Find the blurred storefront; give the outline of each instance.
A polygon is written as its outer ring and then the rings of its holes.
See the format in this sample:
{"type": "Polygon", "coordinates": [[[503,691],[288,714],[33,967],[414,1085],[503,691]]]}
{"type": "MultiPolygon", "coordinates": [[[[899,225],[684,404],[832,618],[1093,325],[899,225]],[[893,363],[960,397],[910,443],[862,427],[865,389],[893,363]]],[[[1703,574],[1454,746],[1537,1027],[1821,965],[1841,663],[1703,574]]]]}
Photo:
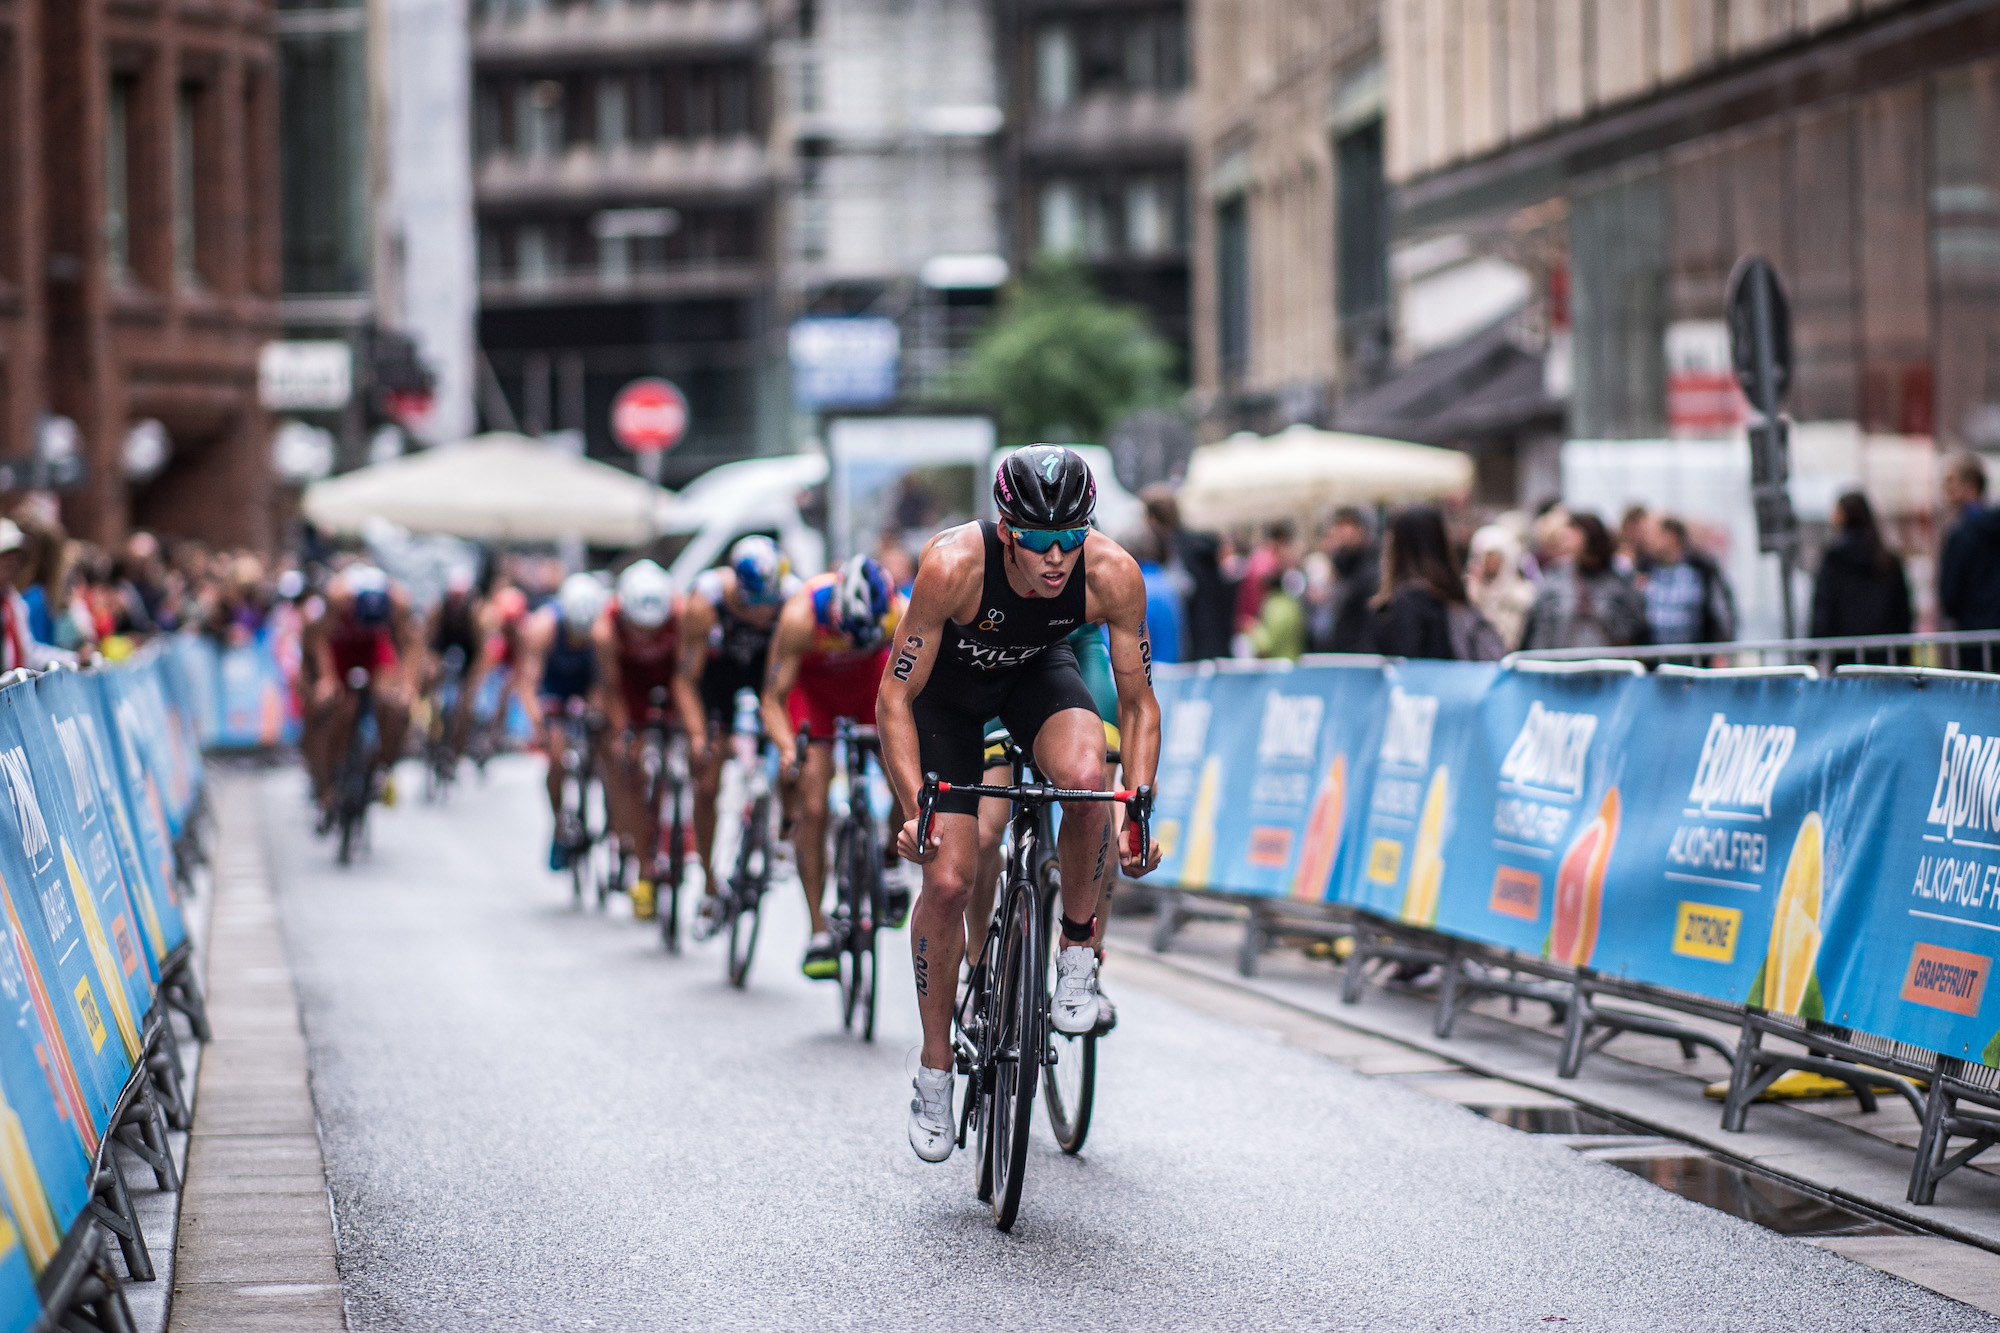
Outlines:
{"type": "MultiPolygon", "coordinates": [[[[1849,470],[1897,525],[1905,549],[1929,548],[1930,496],[1884,479],[1905,471],[1860,465],[1927,440],[1938,449],[2000,449],[2000,8],[1964,0],[1833,0],[1801,5],[1614,0],[1535,6],[1492,1],[1453,7],[1399,0],[1384,7],[1389,177],[1398,257],[1447,244],[1490,256],[1527,234],[1554,238],[1551,264],[1515,255],[1545,311],[1546,384],[1568,390],[1567,435],[1588,441],[1731,438],[1743,413],[1719,361],[1726,278],[1740,255],[1761,253],[1776,265],[1790,292],[1796,359],[1789,413],[1842,443],[1800,463],[1849,470]]],[[[1831,474],[1795,493],[1804,520],[1815,520],[1810,493],[1835,491],[1831,474]]]]}

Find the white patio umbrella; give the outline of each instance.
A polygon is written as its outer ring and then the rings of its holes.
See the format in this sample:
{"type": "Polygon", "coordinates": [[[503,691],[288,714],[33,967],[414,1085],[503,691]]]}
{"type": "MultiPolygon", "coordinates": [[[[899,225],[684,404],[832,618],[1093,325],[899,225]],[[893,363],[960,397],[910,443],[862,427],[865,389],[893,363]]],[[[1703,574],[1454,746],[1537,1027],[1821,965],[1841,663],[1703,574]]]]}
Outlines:
{"type": "Polygon", "coordinates": [[[315,483],[304,492],[304,515],[325,529],[347,533],[359,532],[370,519],[386,520],[414,532],[443,533],[479,541],[555,541],[572,538],[609,546],[639,545],[654,538],[672,494],[636,476],[519,435],[494,433],[430,449],[315,483]]]}
{"type": "Polygon", "coordinates": [[[1454,450],[1296,425],[1267,438],[1244,432],[1194,450],[1178,498],[1184,520],[1190,527],[1214,529],[1286,518],[1311,519],[1330,505],[1386,503],[1418,499],[1441,499],[1465,494],[1472,487],[1473,465],[1470,456],[1454,450]]]}

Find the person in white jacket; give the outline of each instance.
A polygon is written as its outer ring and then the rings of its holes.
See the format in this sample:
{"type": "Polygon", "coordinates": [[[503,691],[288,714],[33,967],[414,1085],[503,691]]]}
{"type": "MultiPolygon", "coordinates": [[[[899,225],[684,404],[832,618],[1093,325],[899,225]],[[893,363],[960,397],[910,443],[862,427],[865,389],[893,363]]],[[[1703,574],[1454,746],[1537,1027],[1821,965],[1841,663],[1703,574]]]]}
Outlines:
{"type": "Polygon", "coordinates": [[[25,555],[25,534],[13,520],[0,518],[0,673],[21,668],[41,670],[58,663],[75,664],[75,655],[36,640],[31,632],[28,606],[16,585],[25,555]]]}

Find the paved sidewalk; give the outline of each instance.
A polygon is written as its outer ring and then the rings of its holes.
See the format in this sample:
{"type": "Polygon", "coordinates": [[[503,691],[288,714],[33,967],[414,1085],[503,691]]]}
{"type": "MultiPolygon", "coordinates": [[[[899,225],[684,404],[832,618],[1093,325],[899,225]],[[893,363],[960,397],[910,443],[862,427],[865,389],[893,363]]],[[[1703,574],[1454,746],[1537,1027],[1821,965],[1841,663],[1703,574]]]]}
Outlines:
{"type": "Polygon", "coordinates": [[[217,771],[211,776],[218,828],[207,978],[207,1006],[215,1037],[203,1051],[179,1226],[169,1330],[198,1333],[268,1330],[303,1333],[345,1328],[331,1217],[296,996],[281,942],[257,815],[255,778],[217,771]]]}
{"type": "Polygon", "coordinates": [[[1993,1313],[2000,1313],[2000,1181],[1982,1172],[1962,1172],[1941,1183],[1937,1206],[1915,1207],[1904,1200],[1911,1160],[1910,1110],[1899,1099],[1884,1095],[1879,1112],[1864,1115],[1852,1099],[1756,1106],[1743,1134],[1720,1130],[1720,1103],[1702,1097],[1703,1084],[1728,1077],[1728,1062],[1705,1050],[1686,1062],[1673,1042],[1630,1033],[1587,1060],[1575,1080],[1557,1079],[1554,1070],[1560,1029],[1546,1024],[1547,1006],[1524,1001],[1514,1013],[1505,998],[1482,1000],[1459,1020],[1449,1041],[1432,1036],[1434,996],[1370,986],[1359,1005],[1340,1003],[1340,969],[1283,947],[1263,956],[1257,978],[1242,979],[1235,969],[1240,924],[1196,921],[1184,926],[1165,956],[1149,952],[1151,921],[1115,920],[1109,942],[1114,955],[1106,976],[1161,990],[1239,1022],[1264,1027],[1365,1074],[1390,1077],[1460,1069],[1515,1093],[1474,1095],[1439,1083],[1421,1089],[1464,1103],[1511,1103],[1528,1098],[1570,1102],[1611,1114],[1860,1203],[1944,1236],[1825,1238],[1820,1246],[1993,1313]],[[1180,993],[1190,982],[1198,988],[1195,996],[1180,993]]]}

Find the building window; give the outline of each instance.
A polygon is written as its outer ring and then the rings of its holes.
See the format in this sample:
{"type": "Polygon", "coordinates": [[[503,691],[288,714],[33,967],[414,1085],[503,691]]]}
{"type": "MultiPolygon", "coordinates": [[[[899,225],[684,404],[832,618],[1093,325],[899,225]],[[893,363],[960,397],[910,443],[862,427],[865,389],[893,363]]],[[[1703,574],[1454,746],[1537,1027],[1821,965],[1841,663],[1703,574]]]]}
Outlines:
{"type": "Polygon", "coordinates": [[[131,278],[131,255],[129,221],[129,122],[134,80],[131,76],[121,74],[111,78],[107,110],[104,161],[106,210],[104,222],[107,264],[114,280],[123,281],[131,278]]]}
{"type": "Polygon", "coordinates": [[[1080,191],[1078,212],[1080,252],[1087,259],[1102,259],[1110,256],[1115,250],[1113,197],[1103,190],[1093,188],[1080,191]]]}
{"type": "Polygon", "coordinates": [[[1240,194],[1217,205],[1215,214],[1217,258],[1217,335],[1222,374],[1226,382],[1240,382],[1249,366],[1249,267],[1246,199],[1240,194]]]}
{"type": "Polygon", "coordinates": [[[1070,29],[1066,25],[1052,23],[1041,26],[1036,38],[1036,86],[1038,103],[1045,109],[1058,110],[1069,105],[1075,100],[1077,89],[1077,75],[1075,49],[1070,29]]]}
{"type": "Polygon", "coordinates": [[[1078,194],[1074,186],[1066,181],[1049,181],[1041,189],[1039,229],[1040,248],[1043,252],[1059,255],[1075,253],[1081,246],[1082,232],[1078,194]]]}
{"type": "Polygon", "coordinates": [[[356,6],[339,15],[340,23],[316,15],[313,26],[280,32],[278,77],[282,218],[283,290],[292,294],[359,294],[366,290],[369,269],[368,182],[368,86],[365,11],[356,6]]]}
{"type": "Polygon", "coordinates": [[[1137,178],[1127,183],[1125,190],[1125,248],[1132,255],[1144,257],[1175,253],[1184,247],[1186,227],[1182,181],[1178,174],[1137,178]]]}
{"type": "Polygon", "coordinates": [[[521,284],[529,287],[545,285],[551,276],[553,268],[550,241],[546,228],[538,224],[525,224],[519,227],[516,236],[516,272],[521,284]]]}
{"type": "Polygon", "coordinates": [[[172,141],[172,223],[174,274],[178,285],[188,288],[200,286],[197,181],[197,139],[202,89],[196,84],[182,84],[177,91],[172,141]]]}
{"type": "Polygon", "coordinates": [[[811,55],[801,60],[799,68],[799,102],[801,112],[816,113],[823,109],[819,61],[811,55]]]}
{"type": "Polygon", "coordinates": [[[520,84],[516,114],[517,151],[528,156],[552,155],[560,151],[563,139],[563,86],[551,78],[520,84]]]}
{"type": "Polygon", "coordinates": [[[625,79],[615,76],[599,76],[596,85],[596,136],[600,151],[610,152],[625,145],[629,137],[627,86],[625,79]]]}
{"type": "Polygon", "coordinates": [[[1382,123],[1378,118],[1341,136],[1335,144],[1337,203],[1336,304],[1344,355],[1361,379],[1371,379],[1386,367],[1389,333],[1388,196],[1384,171],[1382,123]]]}

